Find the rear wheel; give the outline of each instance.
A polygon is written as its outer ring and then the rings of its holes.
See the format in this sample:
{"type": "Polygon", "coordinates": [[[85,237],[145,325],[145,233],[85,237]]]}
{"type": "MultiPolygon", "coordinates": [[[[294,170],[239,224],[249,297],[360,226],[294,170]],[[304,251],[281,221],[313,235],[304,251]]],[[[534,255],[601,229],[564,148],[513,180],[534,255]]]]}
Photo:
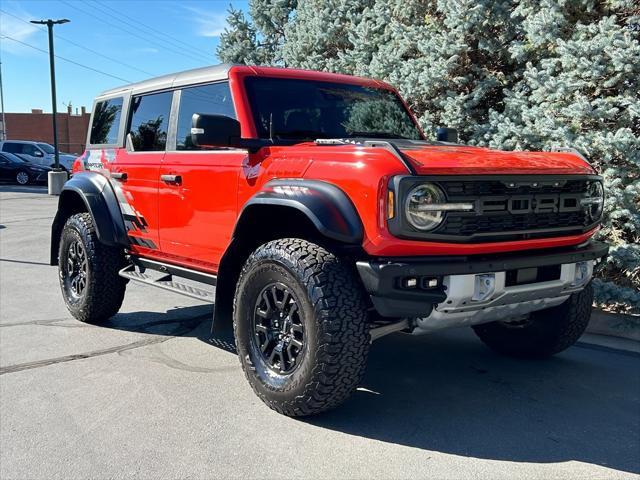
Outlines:
{"type": "Polygon", "coordinates": [[[588,284],[582,291],[571,295],[568,300],[558,306],[534,312],[527,318],[515,323],[501,322],[495,322],[474,326],[474,331],[485,344],[497,352],[514,357],[529,358],[539,358],[551,356],[568,348],[574,344],[584,332],[590,319],[593,296],[592,285],[588,284]]]}
{"type": "Polygon", "coordinates": [[[267,243],[256,250],[245,263],[238,282],[234,302],[234,330],[238,352],[243,369],[253,390],[272,409],[289,416],[302,416],[316,414],[337,406],[347,399],[362,379],[369,347],[367,311],[362,290],[351,269],[338,258],[320,246],[298,239],[282,239],[267,243]]]}
{"type": "Polygon", "coordinates": [[[26,185],[30,182],[30,178],[29,174],[25,171],[18,171],[16,174],[16,180],[17,184],[22,185],[26,185]]]}
{"type": "Polygon", "coordinates": [[[78,320],[89,323],[102,323],[117,313],[121,306],[124,296],[127,280],[118,275],[119,270],[126,264],[122,249],[107,246],[99,242],[91,215],[86,212],[70,216],[62,230],[59,251],[59,279],[64,300],[69,311],[78,320]]]}

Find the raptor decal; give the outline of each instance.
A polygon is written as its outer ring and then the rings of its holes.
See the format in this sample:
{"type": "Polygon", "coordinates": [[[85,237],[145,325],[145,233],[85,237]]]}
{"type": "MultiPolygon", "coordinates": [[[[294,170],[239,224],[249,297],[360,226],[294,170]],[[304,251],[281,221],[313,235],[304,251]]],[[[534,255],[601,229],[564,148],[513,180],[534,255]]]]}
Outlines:
{"type": "Polygon", "coordinates": [[[129,234],[128,238],[132,244],[152,249],[156,249],[157,247],[154,242],[149,239],[138,236],[141,233],[146,233],[148,224],[143,215],[132,206],[127,199],[127,195],[119,181],[115,181],[111,175],[111,170],[110,165],[115,160],[116,154],[116,149],[102,149],[98,150],[87,150],[80,158],[83,165],[84,169],[100,173],[107,178],[114,191],[120,207],[127,232],[132,232],[136,235],[129,234]]]}

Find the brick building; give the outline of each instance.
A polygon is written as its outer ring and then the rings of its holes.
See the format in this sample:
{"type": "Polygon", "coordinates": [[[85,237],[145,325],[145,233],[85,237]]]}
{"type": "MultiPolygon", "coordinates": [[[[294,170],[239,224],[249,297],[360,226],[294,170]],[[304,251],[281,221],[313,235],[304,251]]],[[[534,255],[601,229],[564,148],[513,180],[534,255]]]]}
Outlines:
{"type": "MultiPolygon", "coordinates": [[[[53,144],[52,114],[46,113],[39,109],[32,109],[31,113],[5,113],[6,123],[6,134],[8,140],[23,140],[40,141],[53,144]]],[[[87,130],[89,123],[90,115],[83,106],[79,113],[72,113],[72,108],[68,106],[67,113],[57,113],[57,120],[58,142],[60,151],[79,155],[83,152],[86,141],[87,130]]]]}

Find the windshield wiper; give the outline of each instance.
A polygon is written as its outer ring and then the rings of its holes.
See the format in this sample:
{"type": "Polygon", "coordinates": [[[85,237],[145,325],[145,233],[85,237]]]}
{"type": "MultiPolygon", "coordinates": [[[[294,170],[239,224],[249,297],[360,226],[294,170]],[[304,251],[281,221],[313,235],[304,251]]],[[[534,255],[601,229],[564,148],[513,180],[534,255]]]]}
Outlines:
{"type": "Polygon", "coordinates": [[[312,130],[299,130],[280,131],[274,132],[274,137],[284,139],[307,139],[326,138],[326,134],[312,130]]]}
{"type": "Polygon", "coordinates": [[[350,132],[349,138],[358,137],[383,138],[407,139],[409,138],[392,132],[376,131],[367,131],[369,132],[361,131],[350,132]]]}

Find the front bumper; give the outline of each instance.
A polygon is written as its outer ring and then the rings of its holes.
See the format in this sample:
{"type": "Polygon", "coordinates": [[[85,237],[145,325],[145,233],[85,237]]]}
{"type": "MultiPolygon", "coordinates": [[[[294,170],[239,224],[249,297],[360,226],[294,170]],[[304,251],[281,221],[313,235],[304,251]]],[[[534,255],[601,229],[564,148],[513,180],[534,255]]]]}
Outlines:
{"type": "MultiPolygon", "coordinates": [[[[498,316],[505,314],[504,308],[495,311],[494,307],[502,307],[538,301],[529,311],[554,306],[545,301],[550,298],[559,299],[581,289],[584,285],[572,286],[569,277],[575,274],[576,263],[596,260],[608,254],[608,244],[592,241],[587,246],[503,255],[405,258],[383,258],[359,261],[356,265],[365,289],[369,295],[376,310],[382,317],[428,317],[441,305],[457,305],[458,310],[454,312],[452,307],[446,312],[441,308],[442,313],[462,313],[467,317],[473,312],[484,309],[486,314],[479,316],[477,323],[496,319],[486,313],[486,309],[498,316]],[[474,281],[476,274],[499,272],[495,277],[496,296],[490,301],[498,304],[471,302],[461,290],[462,286],[474,281]],[[507,275],[512,278],[527,269],[558,266],[558,278],[508,286],[507,275]],[[407,288],[406,279],[416,279],[416,288],[407,288]],[[438,283],[433,287],[428,286],[430,279],[438,283]]],[[[528,313],[521,308],[511,313],[518,314],[528,313]]]]}

